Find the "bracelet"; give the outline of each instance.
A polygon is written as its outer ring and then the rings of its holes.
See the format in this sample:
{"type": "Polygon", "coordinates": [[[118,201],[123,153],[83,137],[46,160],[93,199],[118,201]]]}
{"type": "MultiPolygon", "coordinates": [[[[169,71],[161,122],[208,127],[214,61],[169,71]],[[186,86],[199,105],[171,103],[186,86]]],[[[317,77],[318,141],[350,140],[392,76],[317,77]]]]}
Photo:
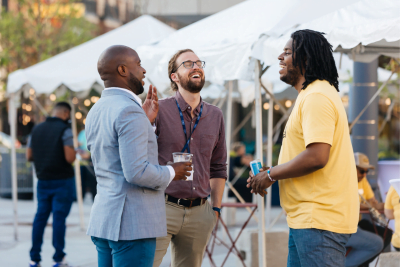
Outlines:
{"type": "Polygon", "coordinates": [[[218,212],[219,216],[221,216],[221,209],[217,207],[214,207],[212,208],[213,210],[218,212]]]}
{"type": "Polygon", "coordinates": [[[269,179],[270,179],[270,181],[274,182],[277,180],[272,179],[270,175],[270,170],[274,167],[269,167],[271,168],[267,170],[267,174],[269,179]]]}

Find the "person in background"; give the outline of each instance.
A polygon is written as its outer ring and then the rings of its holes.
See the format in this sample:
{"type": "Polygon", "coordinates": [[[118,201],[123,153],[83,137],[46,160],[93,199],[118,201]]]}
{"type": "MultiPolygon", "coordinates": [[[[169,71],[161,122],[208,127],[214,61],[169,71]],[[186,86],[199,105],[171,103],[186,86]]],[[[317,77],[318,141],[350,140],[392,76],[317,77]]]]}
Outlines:
{"type": "MultiPolygon", "coordinates": [[[[357,232],[350,237],[346,246],[348,249],[348,253],[346,259],[346,267],[361,266],[366,266],[376,258],[382,250],[384,246],[384,243],[382,238],[374,232],[371,232],[367,230],[364,230],[358,225],[357,232]]],[[[366,177],[366,175],[370,169],[375,169],[374,166],[370,165],[368,157],[362,153],[356,152],[354,154],[357,171],[358,186],[359,194],[363,196],[367,200],[370,205],[379,210],[382,209],[383,203],[379,203],[376,199],[369,183],[366,177]]],[[[360,196],[360,210],[368,210],[369,206],[365,203],[362,203],[362,199],[360,196]]],[[[362,223],[366,225],[371,224],[367,219],[362,223]]]]}
{"type": "Polygon", "coordinates": [[[52,113],[52,117],[48,117],[45,122],[39,124],[33,129],[26,153],[27,160],[34,163],[38,180],[37,189],[37,195],[38,205],[32,229],[32,247],[30,251],[30,267],[39,267],[41,259],[40,255],[44,231],[49,217],[52,212],[53,216],[53,245],[55,249],[55,253],[53,257],[54,262],[53,267],[65,267],[70,266],[64,261],[65,254],[64,249],[65,245],[66,223],[66,219],[70,211],[72,203],[74,199],[74,171],[71,164],[74,162],[76,154],[73,145],[73,135],[69,123],[71,108],[69,104],[65,102],[60,102],[55,105],[52,113]]]}
{"type": "MultiPolygon", "coordinates": [[[[360,210],[369,210],[369,205],[381,212],[384,210],[384,203],[378,202],[370,185],[367,179],[367,175],[369,171],[375,169],[375,167],[369,163],[369,158],[364,154],[359,152],[355,152],[354,156],[356,164],[358,184],[359,193],[368,203],[363,202],[360,196],[360,210]]],[[[390,245],[390,241],[392,236],[392,230],[387,230],[385,236],[385,228],[378,225],[374,225],[369,219],[363,219],[358,222],[358,227],[363,230],[368,231],[375,234],[375,227],[380,237],[384,238],[384,244],[383,249],[390,245]]],[[[364,263],[368,265],[368,262],[364,263]]]]}
{"type": "Polygon", "coordinates": [[[391,242],[396,251],[400,251],[400,236],[399,238],[400,232],[400,200],[399,193],[395,190],[393,186],[391,186],[387,194],[384,209],[385,214],[387,218],[391,220],[395,219],[395,233],[393,234],[391,242]]]}
{"type": "Polygon", "coordinates": [[[368,210],[370,205],[378,210],[383,210],[384,206],[384,203],[379,203],[376,199],[373,191],[366,177],[368,173],[371,169],[375,169],[375,167],[369,164],[369,159],[365,154],[358,152],[354,153],[357,171],[358,185],[359,194],[363,195],[363,197],[367,200],[368,204],[362,202],[360,197],[360,210],[368,210]]]}
{"type": "MultiPolygon", "coordinates": [[[[236,142],[232,144],[232,150],[230,153],[229,176],[229,181],[233,181],[237,174],[243,167],[247,167],[247,171],[246,174],[248,174],[250,163],[254,158],[250,155],[246,155],[246,149],[245,145],[241,142],[236,142]]],[[[247,178],[243,179],[244,178],[240,178],[232,185],[236,190],[246,202],[252,202],[252,195],[246,186],[247,182],[246,183],[247,178]]],[[[239,201],[234,193],[230,189],[228,195],[230,197],[235,197],[239,203],[239,201]]]]}

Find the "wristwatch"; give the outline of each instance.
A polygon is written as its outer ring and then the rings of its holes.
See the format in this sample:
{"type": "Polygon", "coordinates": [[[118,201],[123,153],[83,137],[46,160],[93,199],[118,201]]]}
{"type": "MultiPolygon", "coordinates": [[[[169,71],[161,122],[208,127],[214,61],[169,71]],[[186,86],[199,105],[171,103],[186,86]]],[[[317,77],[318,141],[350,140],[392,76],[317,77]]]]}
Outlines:
{"type": "Polygon", "coordinates": [[[213,210],[218,212],[219,216],[221,216],[221,209],[217,207],[214,207],[212,208],[213,210]]]}

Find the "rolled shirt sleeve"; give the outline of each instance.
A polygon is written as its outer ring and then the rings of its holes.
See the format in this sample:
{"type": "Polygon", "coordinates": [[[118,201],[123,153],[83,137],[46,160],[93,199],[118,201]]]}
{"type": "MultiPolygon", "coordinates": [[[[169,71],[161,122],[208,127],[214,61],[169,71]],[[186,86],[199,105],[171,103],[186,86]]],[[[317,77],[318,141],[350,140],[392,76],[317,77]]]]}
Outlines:
{"type": "Polygon", "coordinates": [[[225,126],[223,117],[221,115],[221,120],[218,139],[216,145],[213,150],[211,158],[210,169],[210,179],[215,178],[222,178],[227,179],[227,152],[225,136],[225,126]]]}

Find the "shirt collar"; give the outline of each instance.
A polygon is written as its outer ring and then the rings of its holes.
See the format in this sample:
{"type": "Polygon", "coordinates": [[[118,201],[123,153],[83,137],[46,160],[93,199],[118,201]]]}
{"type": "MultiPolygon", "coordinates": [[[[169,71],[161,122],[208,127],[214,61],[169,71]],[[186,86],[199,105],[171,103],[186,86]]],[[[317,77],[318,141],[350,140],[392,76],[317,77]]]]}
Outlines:
{"type": "Polygon", "coordinates": [[[122,91],[130,93],[139,105],[142,106],[142,102],[141,98],[131,91],[127,89],[118,87],[110,87],[103,89],[106,90],[113,89],[120,90],[124,90],[122,91]]]}
{"type": "MultiPolygon", "coordinates": [[[[189,108],[190,106],[184,99],[178,90],[177,92],[176,90],[175,98],[177,101],[182,111],[183,112],[189,108]]],[[[198,115],[200,113],[201,105],[203,101],[201,97],[199,105],[195,108],[194,113],[196,115],[198,115]]]]}

